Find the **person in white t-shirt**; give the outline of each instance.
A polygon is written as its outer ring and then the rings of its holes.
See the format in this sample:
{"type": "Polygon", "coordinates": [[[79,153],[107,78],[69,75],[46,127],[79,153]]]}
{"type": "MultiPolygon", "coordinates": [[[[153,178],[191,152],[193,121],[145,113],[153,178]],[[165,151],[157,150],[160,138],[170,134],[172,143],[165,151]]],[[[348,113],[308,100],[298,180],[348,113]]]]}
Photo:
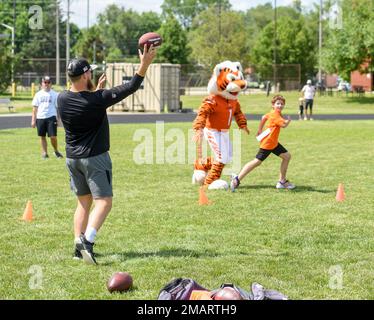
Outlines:
{"type": "Polygon", "coordinates": [[[51,78],[45,75],[42,79],[42,90],[38,91],[35,95],[32,102],[33,107],[31,124],[32,128],[37,127],[37,133],[41,140],[42,156],[43,159],[47,159],[49,157],[47,151],[47,145],[46,134],[50,137],[51,143],[54,150],[54,155],[58,158],[63,158],[62,154],[58,151],[57,142],[57,99],[58,93],[51,89],[51,78]]]}
{"type": "Polygon", "coordinates": [[[301,92],[304,99],[305,105],[305,113],[304,120],[308,120],[308,107],[310,108],[309,119],[309,120],[313,120],[313,110],[312,112],[313,106],[313,102],[316,91],[316,88],[312,85],[312,81],[311,80],[307,80],[307,84],[302,88],[301,92]]]}

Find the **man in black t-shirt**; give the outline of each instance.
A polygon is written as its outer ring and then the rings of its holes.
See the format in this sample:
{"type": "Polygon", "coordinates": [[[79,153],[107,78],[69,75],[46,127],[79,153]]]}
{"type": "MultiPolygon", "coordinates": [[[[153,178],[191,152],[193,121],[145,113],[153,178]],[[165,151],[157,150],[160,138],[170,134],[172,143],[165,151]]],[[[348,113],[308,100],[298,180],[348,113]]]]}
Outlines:
{"type": "Polygon", "coordinates": [[[66,140],[66,162],[70,177],[71,188],[77,196],[78,202],[74,217],[75,250],[73,258],[82,259],[87,263],[96,264],[93,247],[96,234],[104,222],[112,207],[112,163],[108,152],[110,147],[109,126],[106,109],[132,94],[140,87],[149,66],[152,62],[156,54],[156,49],[151,46],[148,50],[146,46],[143,53],[139,50],[140,64],[139,69],[129,83],[118,86],[108,90],[100,89],[105,81],[105,77],[100,79],[97,90],[93,92],[92,71],[95,66],[91,66],[85,59],[74,59],[69,63],[67,71],[72,84],[70,90],[63,91],[59,96],[57,101],[59,114],[65,130],[66,140]],[[90,209],[94,201],[94,208],[90,214],[90,209]]]}

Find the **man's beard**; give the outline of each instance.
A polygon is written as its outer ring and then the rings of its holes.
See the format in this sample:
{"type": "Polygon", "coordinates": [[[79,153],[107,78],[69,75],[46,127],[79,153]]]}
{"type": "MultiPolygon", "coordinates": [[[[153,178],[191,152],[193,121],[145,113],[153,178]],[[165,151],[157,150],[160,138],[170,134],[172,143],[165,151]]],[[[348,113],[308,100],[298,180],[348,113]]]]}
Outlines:
{"type": "Polygon", "coordinates": [[[94,91],[94,85],[92,81],[90,80],[92,79],[88,79],[87,82],[87,87],[88,91],[94,91]]]}

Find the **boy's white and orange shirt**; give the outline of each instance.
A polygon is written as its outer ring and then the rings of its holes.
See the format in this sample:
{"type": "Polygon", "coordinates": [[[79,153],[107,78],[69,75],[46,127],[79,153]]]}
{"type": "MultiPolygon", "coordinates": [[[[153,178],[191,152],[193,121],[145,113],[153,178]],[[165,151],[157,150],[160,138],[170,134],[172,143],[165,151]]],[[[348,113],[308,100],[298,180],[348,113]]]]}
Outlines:
{"type": "Polygon", "coordinates": [[[275,148],[278,144],[278,140],[280,132],[281,127],[285,124],[285,120],[282,116],[281,111],[282,110],[276,109],[272,111],[263,116],[267,121],[267,128],[271,129],[270,130],[270,133],[263,139],[262,139],[260,144],[260,148],[267,150],[271,150],[275,148]]]}

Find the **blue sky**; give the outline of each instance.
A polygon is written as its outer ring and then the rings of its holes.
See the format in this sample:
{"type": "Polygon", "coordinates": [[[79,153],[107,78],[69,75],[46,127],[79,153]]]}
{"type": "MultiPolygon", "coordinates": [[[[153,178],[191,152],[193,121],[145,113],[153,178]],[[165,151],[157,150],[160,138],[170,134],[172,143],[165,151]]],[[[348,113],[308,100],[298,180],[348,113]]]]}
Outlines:
{"type": "MultiPolygon", "coordinates": [[[[124,7],[127,9],[132,9],[139,12],[150,11],[161,12],[160,7],[164,0],[89,0],[90,4],[90,25],[95,23],[97,14],[103,11],[108,4],[116,4],[124,7]]],[[[87,23],[87,0],[71,0],[71,9],[72,13],[71,17],[71,21],[75,23],[80,27],[86,27],[87,23]]],[[[273,3],[275,0],[229,0],[234,10],[245,10],[255,6],[269,2],[273,3]]],[[[313,3],[319,3],[319,0],[302,0],[302,5],[307,8],[311,8],[313,3]]],[[[292,4],[293,0],[277,0],[277,5],[279,6],[292,4]]],[[[63,11],[66,11],[66,0],[62,0],[63,11]]]]}

